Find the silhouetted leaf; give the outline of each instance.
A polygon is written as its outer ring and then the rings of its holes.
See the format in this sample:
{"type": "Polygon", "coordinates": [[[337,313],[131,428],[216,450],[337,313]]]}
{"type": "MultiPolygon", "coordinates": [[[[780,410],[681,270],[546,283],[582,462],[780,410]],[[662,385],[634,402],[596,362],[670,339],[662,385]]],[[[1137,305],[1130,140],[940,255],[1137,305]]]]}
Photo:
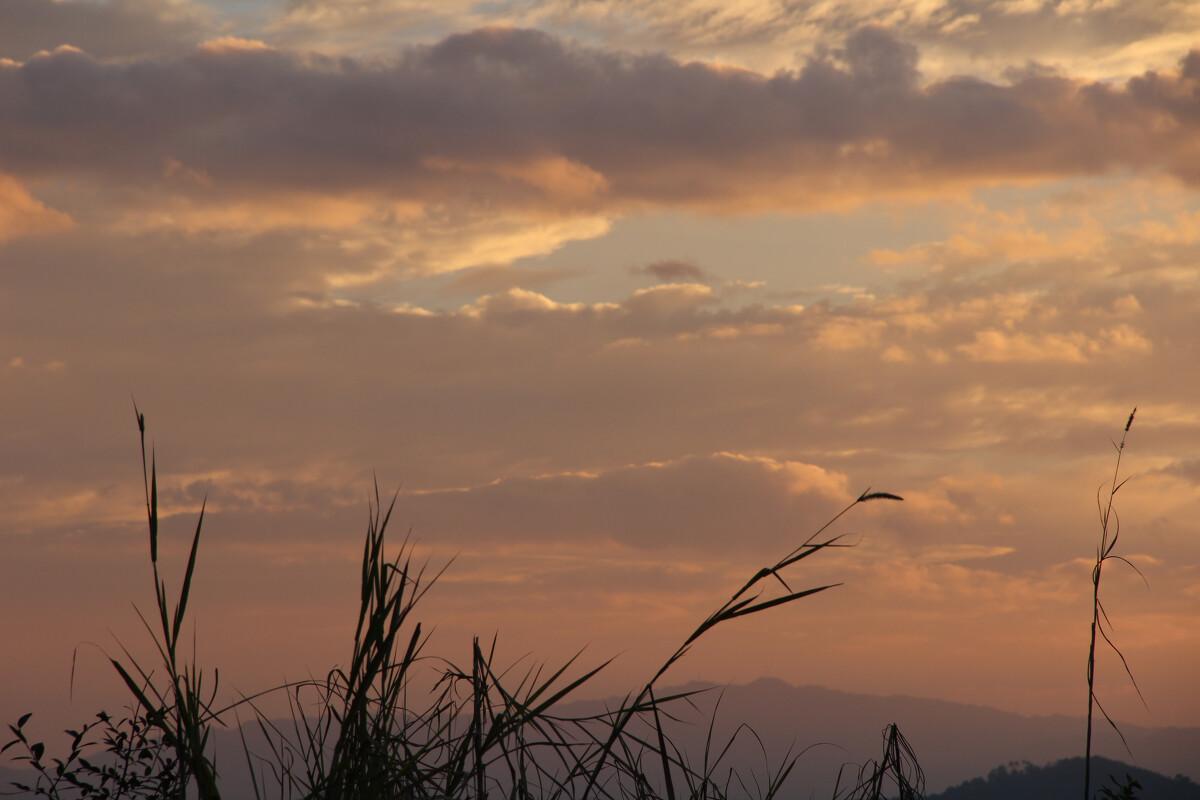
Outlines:
{"type": "Polygon", "coordinates": [[[897,501],[903,501],[904,498],[895,494],[887,492],[868,492],[870,493],[865,493],[858,498],[858,502],[865,502],[873,500],[882,499],[897,501]]]}

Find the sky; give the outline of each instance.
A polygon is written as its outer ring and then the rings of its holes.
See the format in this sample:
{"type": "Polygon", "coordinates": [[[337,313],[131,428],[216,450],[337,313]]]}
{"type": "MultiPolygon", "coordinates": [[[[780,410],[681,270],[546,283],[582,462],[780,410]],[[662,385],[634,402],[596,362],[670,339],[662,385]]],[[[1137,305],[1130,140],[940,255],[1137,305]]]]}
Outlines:
{"type": "Polygon", "coordinates": [[[1200,725],[1200,372],[1200,7],[1184,0],[686,0],[5,0],[0,3],[0,605],[0,716],[75,721],[123,698],[103,653],[153,654],[133,608],[152,605],[133,397],[146,414],[159,464],[167,580],[176,586],[200,502],[208,503],[193,603],[196,655],[233,694],[325,672],[350,655],[359,553],[374,479],[396,498],[394,543],[410,531],[417,560],[450,567],[423,604],[431,652],[466,660],[473,634],[498,635],[501,660],[559,661],[586,646],[582,664],[619,656],[592,684],[593,696],[634,688],[731,591],[870,486],[906,499],[858,507],[836,528],[857,546],[797,565],[796,584],[843,586],[712,634],[670,676],[741,682],[763,675],[850,691],[935,697],[1029,713],[1083,714],[1097,489],[1113,475],[1113,443],[1136,404],[1118,503],[1125,564],[1105,571],[1105,605],[1147,701],[1143,708],[1110,653],[1099,664],[1099,693],[1113,715],[1143,725],[1200,725]]]}

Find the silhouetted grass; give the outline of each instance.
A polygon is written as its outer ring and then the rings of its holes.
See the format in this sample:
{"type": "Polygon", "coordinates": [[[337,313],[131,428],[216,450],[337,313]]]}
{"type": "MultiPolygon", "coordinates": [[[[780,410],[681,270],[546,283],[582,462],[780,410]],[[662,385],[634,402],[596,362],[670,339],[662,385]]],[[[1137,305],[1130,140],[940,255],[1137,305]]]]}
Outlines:
{"type": "Polygon", "coordinates": [[[1128,753],[1132,755],[1124,735],[1119,727],[1099,702],[1095,692],[1095,675],[1097,634],[1117,655],[1140,700],[1145,706],[1145,700],[1124,655],[1114,642],[1105,625],[1110,623],[1100,596],[1103,567],[1110,560],[1120,562],[1130,567],[1145,581],[1145,577],[1133,563],[1115,552],[1120,533],[1120,518],[1114,503],[1116,495],[1130,478],[1120,478],[1120,469],[1127,438],[1137,411],[1136,406],[1128,416],[1119,442],[1113,442],[1116,453],[1112,477],[1108,485],[1107,498],[1103,497],[1104,483],[1097,490],[1097,509],[1099,513],[1100,534],[1091,576],[1093,588],[1091,624],[1087,668],[1088,700],[1084,765],[1084,800],[1090,800],[1094,708],[1099,708],[1105,719],[1117,734],[1128,753]]]}
{"type": "MultiPolygon", "coordinates": [[[[160,572],[157,465],[152,448],[147,459],[144,416],[135,408],[141,447],[155,607],[154,622],[138,613],[154,644],[158,667],[146,667],[122,646],[123,658],[109,659],[133,699],[130,715],[117,720],[105,714],[68,734],[71,748],[63,758],[47,758],[44,744],[27,736],[28,713],[10,727],[14,738],[8,744],[32,770],[33,782],[18,789],[45,798],[142,798],[220,800],[222,778],[211,757],[211,726],[236,721],[255,798],[355,800],[621,798],[720,800],[736,793],[765,799],[779,796],[801,753],[789,752],[778,767],[763,776],[743,775],[722,765],[738,736],[756,736],[742,725],[723,743],[714,742],[712,721],[701,763],[673,743],[662,721],[695,692],[658,694],[656,686],[701,637],[735,620],[785,606],[839,585],[827,584],[794,589],[789,570],[828,549],[850,546],[828,529],[860,503],[903,499],[889,493],[865,491],[807,539],[773,564],[759,569],[691,632],[644,684],[613,709],[590,715],[560,713],[562,704],[609,664],[577,669],[578,654],[556,668],[531,667],[516,675],[495,665],[495,640],[486,646],[475,638],[469,668],[423,655],[429,640],[414,612],[440,574],[414,563],[411,542],[404,540],[393,557],[387,554],[386,535],[397,498],[384,506],[376,487],[362,553],[359,608],[350,659],[321,678],[284,685],[217,707],[218,679],[181,655],[180,644],[205,516],[201,507],[178,594],[173,599],[160,572]],[[258,703],[268,693],[286,694],[291,720],[272,719],[258,703]],[[437,664],[433,688],[414,694],[413,672],[419,664],[437,664]],[[251,715],[254,734],[248,737],[239,714],[251,715]]],[[[885,730],[883,756],[862,769],[849,786],[834,789],[835,800],[880,800],[896,790],[903,799],[922,797],[925,781],[911,749],[894,724],[885,730]]]]}

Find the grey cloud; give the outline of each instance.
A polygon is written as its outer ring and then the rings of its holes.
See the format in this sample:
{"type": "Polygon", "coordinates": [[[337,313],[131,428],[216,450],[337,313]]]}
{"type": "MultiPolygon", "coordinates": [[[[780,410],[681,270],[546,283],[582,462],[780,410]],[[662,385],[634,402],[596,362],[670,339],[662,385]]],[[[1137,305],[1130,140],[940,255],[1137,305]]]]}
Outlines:
{"type": "Polygon", "coordinates": [[[452,540],[537,541],[579,542],[612,540],[637,548],[701,551],[727,547],[732,537],[744,545],[772,542],[797,544],[845,502],[845,486],[840,477],[808,465],[793,465],[719,455],[654,464],[625,467],[591,476],[566,475],[504,481],[474,489],[406,497],[405,510],[419,527],[452,540]]]}
{"type": "Polygon", "coordinates": [[[1189,178],[1196,117],[1191,60],[1182,74],[1148,74],[1119,87],[1035,75],[1009,85],[962,78],[918,86],[912,49],[869,27],[848,37],[845,63],[817,57],[799,71],[766,76],[653,56],[638,56],[571,45],[538,31],[489,29],[449,37],[436,45],[411,49],[391,65],[245,49],[198,51],[180,58],[106,62],[76,52],[56,52],[0,71],[0,169],[25,177],[90,176],[212,200],[239,191],[375,192],[388,197],[550,208],[562,213],[639,202],[712,206],[815,205],[898,189],[929,189],[942,181],[1101,173],[1114,168],[1161,169],[1189,178]],[[163,165],[177,161],[204,178],[213,188],[164,188],[163,165]]]}
{"type": "MultiPolygon", "coordinates": [[[[584,547],[591,543],[614,542],[637,551],[690,552],[698,557],[727,547],[732,536],[745,547],[773,543],[786,552],[847,503],[851,496],[844,476],[809,464],[720,453],[598,470],[512,477],[465,488],[399,492],[397,523],[411,528],[421,541],[446,553],[465,548],[554,543],[584,547]]],[[[314,542],[328,536],[340,539],[358,531],[369,485],[362,474],[304,479],[289,477],[254,478],[253,473],[178,480],[164,469],[161,496],[164,509],[195,508],[207,496],[213,525],[236,532],[256,531],[257,542],[314,542]]],[[[186,535],[188,513],[177,513],[169,524],[186,535]]]]}
{"type": "Polygon", "coordinates": [[[868,26],[852,32],[846,39],[843,55],[852,75],[862,84],[877,89],[887,87],[894,87],[902,91],[908,90],[915,86],[919,77],[917,66],[919,57],[916,46],[899,41],[894,34],[878,27],[868,26]]]}
{"type": "Polygon", "coordinates": [[[126,57],[175,52],[191,47],[214,31],[215,25],[199,8],[188,3],[170,3],[163,0],[67,0],[61,3],[50,0],[5,0],[0,6],[0,56],[22,61],[40,50],[51,50],[62,45],[76,46],[100,57],[126,57]]]}
{"type": "Polygon", "coordinates": [[[672,259],[659,261],[631,269],[632,273],[647,275],[660,282],[704,282],[708,275],[702,268],[689,261],[672,259]]]}
{"type": "Polygon", "coordinates": [[[1175,461],[1158,471],[1161,473],[1177,477],[1194,484],[1200,485],[1200,458],[1190,458],[1175,461]]]}

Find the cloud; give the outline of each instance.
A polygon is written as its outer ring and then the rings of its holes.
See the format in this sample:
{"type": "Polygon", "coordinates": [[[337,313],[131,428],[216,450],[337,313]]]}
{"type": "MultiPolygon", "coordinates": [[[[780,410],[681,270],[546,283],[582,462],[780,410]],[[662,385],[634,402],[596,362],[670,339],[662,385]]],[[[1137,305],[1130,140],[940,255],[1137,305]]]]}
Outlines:
{"type": "Polygon", "coordinates": [[[678,282],[685,283],[703,283],[707,277],[705,271],[695,264],[689,261],[672,259],[658,261],[642,266],[630,268],[632,273],[647,275],[662,283],[678,282]]]}
{"type": "Polygon", "coordinates": [[[1194,39],[1200,20],[1194,10],[1169,0],[1109,0],[1105,2],[982,0],[838,0],[827,1],[744,0],[735,4],[716,0],[684,0],[669,4],[608,0],[538,0],[491,9],[459,0],[434,3],[418,0],[295,0],[271,26],[273,36],[339,53],[388,52],[397,39],[420,32],[462,29],[490,22],[541,28],[603,45],[617,42],[639,51],[667,51],[684,60],[718,58],[728,63],[768,70],[791,65],[796,54],[837,48],[848,33],[869,24],[885,27],[923,47],[930,67],[940,76],[982,71],[997,77],[1014,64],[1041,62],[1087,71],[1089,77],[1129,76],[1150,64],[1167,67],[1194,39]]]}
{"type": "Polygon", "coordinates": [[[267,21],[263,34],[274,41],[309,49],[342,54],[392,54],[397,43],[482,25],[486,23],[511,20],[511,10],[482,8],[473,0],[288,0],[280,5],[279,13],[267,21]]]}
{"type": "Polygon", "coordinates": [[[677,315],[686,315],[698,308],[714,302],[715,294],[711,287],[702,283],[665,283],[659,285],[635,290],[628,302],[629,311],[633,314],[659,319],[677,315]]]}
{"type": "Polygon", "coordinates": [[[1152,346],[1149,340],[1139,331],[1129,326],[1118,326],[1111,329],[1102,330],[1096,339],[1077,333],[1031,336],[1025,333],[1013,333],[992,329],[978,331],[972,342],[958,346],[958,350],[973,360],[996,363],[1019,362],[1035,363],[1048,362],[1080,363],[1099,356],[1111,358],[1148,352],[1152,346]]]}
{"type": "Polygon", "coordinates": [[[516,288],[536,290],[550,286],[578,275],[578,270],[555,268],[528,268],[505,266],[493,266],[459,270],[445,288],[445,293],[469,293],[474,295],[493,294],[516,288]]]}
{"type": "Polygon", "coordinates": [[[729,453],[626,466],[594,473],[572,473],[503,480],[472,488],[420,493],[405,498],[406,512],[417,526],[442,542],[615,541],[632,548],[656,550],[679,548],[696,552],[724,549],[733,530],[745,544],[798,541],[850,499],[845,476],[814,465],[729,453]]]}
{"type": "Polygon", "coordinates": [[[990,559],[1006,556],[1015,552],[1015,548],[999,545],[992,546],[976,545],[950,545],[940,548],[932,548],[921,553],[920,560],[936,563],[954,563],[977,560],[990,559]]]}
{"type": "Polygon", "coordinates": [[[194,231],[304,226],[337,230],[366,224],[372,232],[394,229],[416,216],[485,222],[489,215],[519,222],[528,232],[512,231],[442,263],[438,270],[503,262],[518,255],[545,252],[565,239],[594,235],[611,216],[653,206],[738,211],[844,207],[871,198],[925,196],[965,186],[1126,170],[1170,173],[1186,181],[1195,179],[1191,147],[1199,114],[1192,99],[1199,56],[1186,58],[1178,71],[1143,74],[1119,86],[1039,74],[1000,84],[965,77],[920,84],[915,49],[875,27],[855,31],[838,54],[813,57],[799,70],[768,75],[713,65],[585,47],[533,30],[489,28],[408,49],[391,62],[334,59],[256,46],[206,46],[181,56],[108,60],[63,48],[0,67],[0,168],[26,183],[71,180],[75,204],[94,196],[91,208],[63,208],[77,218],[131,220],[194,231]]]}
{"type": "Polygon", "coordinates": [[[1193,484],[1200,485],[1200,458],[1188,458],[1172,462],[1159,470],[1161,472],[1165,474],[1180,478],[1193,484]]]}
{"type": "Polygon", "coordinates": [[[1098,220],[1086,217],[1073,227],[1044,227],[1030,220],[1027,214],[1019,213],[981,213],[957,227],[954,233],[945,240],[914,245],[902,250],[880,249],[871,252],[869,257],[872,263],[884,268],[913,267],[951,271],[963,271],[991,265],[1015,262],[1035,262],[1080,260],[1095,256],[1108,240],[1098,220]]]}
{"type": "Polygon", "coordinates": [[[834,316],[823,324],[817,334],[818,343],[831,351],[853,350],[871,347],[879,343],[887,327],[887,323],[883,320],[846,316],[834,316]]]}
{"type": "Polygon", "coordinates": [[[1120,77],[1138,73],[1148,66],[1166,67],[1177,58],[1178,49],[1194,43],[1200,19],[1194,8],[1167,0],[1111,0],[1101,3],[1066,0],[970,0],[833,0],[829,2],[787,2],[783,0],[754,0],[733,4],[712,0],[688,0],[668,5],[610,0],[595,0],[583,5],[565,0],[540,0],[523,19],[530,23],[584,34],[595,40],[633,42],[644,49],[662,49],[688,57],[703,58],[718,54],[737,63],[770,67],[787,66],[794,54],[836,47],[845,35],[865,25],[880,25],[921,46],[929,68],[942,77],[967,72],[999,76],[1016,64],[1052,64],[1096,78],[1120,77]]]}
{"type": "Polygon", "coordinates": [[[268,44],[260,40],[234,36],[221,36],[203,41],[196,47],[200,52],[217,54],[267,51],[272,49],[268,44]]]}
{"type": "Polygon", "coordinates": [[[39,51],[51,51],[62,45],[73,45],[101,57],[128,57],[175,52],[199,43],[215,24],[203,7],[187,0],[5,0],[0,6],[0,57],[23,61],[39,51]]]}
{"type": "Polygon", "coordinates": [[[52,233],[69,229],[74,223],[68,215],[50,208],[31,195],[27,189],[15,179],[0,173],[0,241],[26,235],[52,233]]]}

